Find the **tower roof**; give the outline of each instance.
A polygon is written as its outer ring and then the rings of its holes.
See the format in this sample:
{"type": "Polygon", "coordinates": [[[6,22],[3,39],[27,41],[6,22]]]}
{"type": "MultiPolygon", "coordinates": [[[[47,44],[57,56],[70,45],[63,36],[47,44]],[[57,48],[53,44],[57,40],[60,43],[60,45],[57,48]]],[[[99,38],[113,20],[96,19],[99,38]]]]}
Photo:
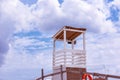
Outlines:
{"type": "Polygon", "coordinates": [[[76,28],[69,26],[64,26],[63,28],[56,33],[53,37],[54,39],[59,40],[64,40],[64,30],[66,30],[66,40],[71,41],[75,39],[84,32],[86,31],[86,28],[76,28]]]}

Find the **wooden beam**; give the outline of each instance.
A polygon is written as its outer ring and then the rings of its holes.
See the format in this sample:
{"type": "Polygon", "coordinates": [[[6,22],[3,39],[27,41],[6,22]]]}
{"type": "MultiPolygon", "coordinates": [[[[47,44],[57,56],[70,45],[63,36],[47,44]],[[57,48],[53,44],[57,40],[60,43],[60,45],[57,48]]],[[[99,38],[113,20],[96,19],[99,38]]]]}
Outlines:
{"type": "MultiPolygon", "coordinates": [[[[46,75],[44,75],[44,77],[48,77],[56,75],[61,73],[61,72],[55,72],[57,73],[53,73],[46,75]]],[[[42,77],[41,77],[39,78],[35,79],[38,80],[42,79],[42,77]]],[[[63,73],[67,72],[66,71],[62,71],[62,74],[63,73]]]]}
{"type": "Polygon", "coordinates": [[[62,65],[60,66],[61,70],[61,80],[63,80],[63,71],[62,67],[63,69],[62,65]]]}
{"type": "Polygon", "coordinates": [[[111,78],[115,78],[120,79],[120,76],[114,75],[105,74],[97,73],[93,73],[87,72],[87,74],[90,74],[94,76],[105,76],[111,78]]]}
{"type": "Polygon", "coordinates": [[[41,69],[41,74],[42,80],[44,80],[44,71],[45,70],[41,69]]]}

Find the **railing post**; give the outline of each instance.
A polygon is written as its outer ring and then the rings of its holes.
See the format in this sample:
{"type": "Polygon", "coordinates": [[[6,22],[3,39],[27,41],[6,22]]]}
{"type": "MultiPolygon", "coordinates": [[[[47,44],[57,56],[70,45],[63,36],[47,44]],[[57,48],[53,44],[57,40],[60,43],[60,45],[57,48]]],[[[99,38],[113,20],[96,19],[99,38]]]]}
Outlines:
{"type": "Polygon", "coordinates": [[[61,80],[63,80],[63,66],[62,65],[60,66],[61,72],[61,80]]]}
{"type": "Polygon", "coordinates": [[[44,80],[44,71],[45,70],[41,69],[41,74],[42,80],[44,80]]]}
{"type": "Polygon", "coordinates": [[[108,76],[106,74],[105,79],[106,80],[108,80],[108,76]]]}

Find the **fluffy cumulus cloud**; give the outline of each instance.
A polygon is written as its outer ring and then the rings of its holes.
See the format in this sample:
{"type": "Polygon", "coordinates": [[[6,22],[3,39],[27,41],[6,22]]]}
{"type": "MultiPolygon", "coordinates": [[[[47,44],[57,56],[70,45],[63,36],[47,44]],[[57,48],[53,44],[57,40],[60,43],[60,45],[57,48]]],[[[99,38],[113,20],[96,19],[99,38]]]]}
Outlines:
{"type": "Polygon", "coordinates": [[[98,71],[102,73],[105,72],[103,73],[112,74],[118,74],[118,75],[120,74],[119,70],[118,66],[119,68],[119,63],[120,61],[118,55],[120,55],[119,50],[120,45],[118,43],[119,39],[120,41],[119,35],[120,37],[120,34],[116,34],[117,33],[113,34],[108,34],[98,35],[94,34],[92,35],[86,34],[88,35],[87,40],[87,60],[88,70],[92,71],[93,70],[98,71]],[[114,69],[112,68],[114,65],[114,69]],[[98,69],[95,69],[96,68],[98,69]]]}
{"type": "Polygon", "coordinates": [[[0,66],[3,62],[4,54],[8,51],[9,47],[9,42],[13,33],[17,31],[26,30],[30,30],[34,27],[31,27],[34,22],[34,20],[32,23],[32,18],[33,18],[31,13],[30,12],[29,7],[28,7],[22,3],[18,0],[13,0],[15,1],[9,0],[6,1],[2,0],[0,4],[0,45],[1,43],[0,48],[0,55],[1,53],[0,58],[0,66]]]}
{"type": "Polygon", "coordinates": [[[105,0],[64,0],[61,4],[56,0],[38,0],[36,3],[28,5],[25,3],[24,5],[24,0],[0,0],[0,67],[0,79],[3,80],[8,80],[10,79],[15,80],[19,78],[21,80],[30,80],[40,75],[40,68],[45,67],[46,70],[49,71],[51,66],[51,61],[52,47],[52,41],[50,37],[59,29],[65,25],[68,25],[76,27],[83,27],[87,28],[86,40],[87,46],[87,63],[88,67],[92,67],[89,64],[96,66],[95,70],[101,70],[102,72],[113,73],[115,74],[118,73],[120,74],[120,71],[117,71],[120,69],[120,65],[118,64],[120,61],[118,56],[120,56],[119,50],[120,30],[119,25],[120,27],[120,5],[119,7],[120,1],[118,0],[111,1],[105,0]],[[116,66],[113,70],[112,66],[113,67],[116,66]],[[111,58],[115,58],[113,59],[111,61],[111,58]],[[101,63],[97,65],[96,67],[97,63],[101,63]],[[103,69],[103,72],[101,69],[101,68],[103,69]],[[4,77],[7,76],[6,78],[4,77]],[[29,77],[31,76],[32,78],[29,77]]]}
{"type": "Polygon", "coordinates": [[[32,7],[34,15],[38,16],[39,20],[40,20],[38,24],[42,26],[41,27],[40,29],[42,29],[49,30],[50,28],[55,29],[53,28],[57,29],[57,28],[62,26],[65,25],[69,25],[78,27],[83,26],[85,26],[89,31],[98,32],[106,33],[107,32],[114,32],[117,30],[114,28],[114,24],[110,21],[112,20],[107,20],[107,18],[108,18],[110,14],[109,15],[109,11],[105,5],[104,0],[98,1],[97,0],[93,1],[75,0],[77,1],[71,0],[64,0],[64,2],[60,5],[57,0],[51,1],[53,0],[48,0],[47,2],[44,0],[39,0],[41,1],[37,1],[39,2],[33,6],[32,7]]]}
{"type": "MultiPolygon", "coordinates": [[[[34,23],[33,19],[34,21],[33,17],[34,18],[31,13],[31,12],[30,8],[26,5],[25,5],[18,0],[13,0],[15,1],[9,0],[6,1],[2,1],[1,6],[1,16],[3,16],[9,21],[11,21],[11,20],[15,22],[13,22],[14,24],[14,26],[11,26],[16,28],[16,30],[20,31],[26,29],[24,30],[29,30],[34,27],[32,27],[34,23]]],[[[3,23],[3,24],[7,21],[5,21],[1,23],[3,23]]],[[[12,24],[11,22],[10,23],[12,24]]]]}
{"type": "Polygon", "coordinates": [[[119,27],[120,25],[120,5],[119,7],[120,3],[118,0],[115,0],[109,4],[109,7],[112,8],[113,12],[114,10],[113,16],[114,16],[116,20],[115,24],[117,28],[118,27],[117,29],[120,31],[119,27]]]}
{"type": "Polygon", "coordinates": [[[11,18],[10,19],[8,15],[5,15],[8,13],[5,13],[4,9],[2,7],[2,3],[0,3],[1,4],[0,7],[0,67],[3,62],[4,57],[5,55],[4,54],[8,51],[9,47],[8,43],[9,43],[10,36],[12,35],[14,29],[15,28],[11,26],[14,26],[14,22],[11,18]]]}
{"type": "Polygon", "coordinates": [[[14,48],[11,47],[12,45],[10,47],[10,49],[6,57],[5,65],[2,65],[4,66],[0,68],[0,75],[1,73],[0,79],[3,80],[10,80],[8,79],[16,80],[14,79],[22,80],[20,79],[27,80],[33,80],[38,77],[39,77],[41,68],[43,68],[47,70],[48,67],[49,69],[50,70],[44,72],[47,73],[51,70],[51,54],[45,53],[39,53],[41,52],[34,54],[30,54],[23,51],[19,51],[14,49],[14,48]]]}

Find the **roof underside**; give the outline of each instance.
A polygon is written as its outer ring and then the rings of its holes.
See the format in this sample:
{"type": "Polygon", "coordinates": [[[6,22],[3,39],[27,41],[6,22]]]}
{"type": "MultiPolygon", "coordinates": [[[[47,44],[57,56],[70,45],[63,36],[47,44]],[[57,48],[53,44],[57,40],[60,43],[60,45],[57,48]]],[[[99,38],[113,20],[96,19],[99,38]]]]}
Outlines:
{"type": "Polygon", "coordinates": [[[75,28],[70,26],[66,26],[64,27],[56,33],[53,37],[54,39],[59,40],[64,40],[64,30],[66,30],[66,40],[71,41],[78,37],[80,35],[87,30],[85,29],[87,28],[75,28]]]}

